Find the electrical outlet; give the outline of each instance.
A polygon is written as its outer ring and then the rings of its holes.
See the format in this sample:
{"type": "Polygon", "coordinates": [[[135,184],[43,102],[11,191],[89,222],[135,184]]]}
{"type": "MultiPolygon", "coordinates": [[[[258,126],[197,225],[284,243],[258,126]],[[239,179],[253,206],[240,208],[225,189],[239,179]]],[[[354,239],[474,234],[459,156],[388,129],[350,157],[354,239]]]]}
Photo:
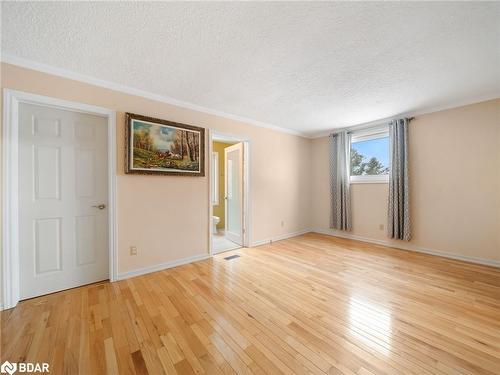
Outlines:
{"type": "Polygon", "coordinates": [[[379,224],[379,230],[382,230],[380,231],[384,230],[384,224],[379,224]]]}
{"type": "Polygon", "coordinates": [[[130,255],[137,255],[137,247],[135,246],[131,246],[130,249],[130,255]]]}
{"type": "Polygon", "coordinates": [[[283,219],[281,222],[281,228],[282,226],[283,228],[285,223],[283,219]]]}

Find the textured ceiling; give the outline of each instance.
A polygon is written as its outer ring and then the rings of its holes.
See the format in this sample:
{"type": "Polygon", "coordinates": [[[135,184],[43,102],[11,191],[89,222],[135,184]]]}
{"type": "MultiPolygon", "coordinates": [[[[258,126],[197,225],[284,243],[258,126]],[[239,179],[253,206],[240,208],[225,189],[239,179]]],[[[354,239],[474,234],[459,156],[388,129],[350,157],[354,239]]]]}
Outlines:
{"type": "Polygon", "coordinates": [[[2,2],[2,53],[8,54],[176,99],[197,105],[312,135],[329,129],[371,121],[402,113],[452,105],[500,94],[500,3],[433,3],[313,2],[161,3],[157,2],[101,3],[30,3],[2,2]]]}

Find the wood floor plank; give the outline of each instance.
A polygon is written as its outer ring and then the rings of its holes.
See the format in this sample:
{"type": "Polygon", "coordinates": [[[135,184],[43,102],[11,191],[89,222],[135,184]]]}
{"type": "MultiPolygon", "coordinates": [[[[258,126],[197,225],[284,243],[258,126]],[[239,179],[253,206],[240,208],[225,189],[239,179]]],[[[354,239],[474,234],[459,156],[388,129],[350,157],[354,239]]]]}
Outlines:
{"type": "Polygon", "coordinates": [[[235,250],[203,261],[113,283],[102,282],[20,302],[16,308],[1,312],[1,361],[49,362],[51,374],[352,374],[365,375],[388,374],[498,374],[500,367],[500,269],[311,233],[256,248],[235,250]],[[223,260],[229,254],[240,254],[239,258],[223,260]]]}
{"type": "Polygon", "coordinates": [[[114,375],[119,374],[118,367],[118,365],[116,355],[114,348],[113,338],[110,337],[104,340],[105,352],[106,364],[107,374],[111,374],[114,375]]]}

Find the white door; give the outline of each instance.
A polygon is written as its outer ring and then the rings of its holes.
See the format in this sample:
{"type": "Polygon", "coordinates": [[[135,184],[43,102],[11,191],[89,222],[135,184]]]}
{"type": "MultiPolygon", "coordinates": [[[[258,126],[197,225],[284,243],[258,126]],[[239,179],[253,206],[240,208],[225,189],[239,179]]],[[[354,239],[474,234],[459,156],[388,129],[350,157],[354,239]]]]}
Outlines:
{"type": "Polygon", "coordinates": [[[241,246],[243,245],[243,142],[224,148],[225,156],[225,192],[226,196],[225,213],[225,234],[228,239],[241,246]]]}
{"type": "Polygon", "coordinates": [[[98,116],[28,104],[20,104],[19,116],[19,231],[20,265],[20,298],[25,299],[98,281],[109,278],[107,198],[108,194],[107,173],[107,119],[98,116]]]}

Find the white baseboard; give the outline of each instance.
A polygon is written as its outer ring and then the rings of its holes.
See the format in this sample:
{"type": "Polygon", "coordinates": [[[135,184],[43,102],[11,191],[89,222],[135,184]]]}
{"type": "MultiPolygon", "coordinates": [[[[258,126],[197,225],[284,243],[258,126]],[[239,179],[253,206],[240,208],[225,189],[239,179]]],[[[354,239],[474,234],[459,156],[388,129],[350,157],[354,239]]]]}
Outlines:
{"type": "MultiPolygon", "coordinates": [[[[125,272],[117,274],[116,280],[122,280],[158,271],[183,265],[190,263],[207,259],[211,257],[209,254],[201,254],[194,256],[160,264],[135,270],[125,272]]],[[[254,247],[272,242],[282,240],[293,237],[301,235],[312,231],[308,229],[297,232],[280,235],[269,239],[258,241],[252,242],[251,247],[254,247]]]]}
{"type": "Polygon", "coordinates": [[[496,267],[500,268],[500,261],[481,258],[473,257],[450,253],[418,246],[408,243],[396,243],[389,241],[368,238],[348,233],[340,233],[336,231],[335,232],[323,229],[314,229],[313,232],[341,238],[350,239],[371,243],[403,250],[412,251],[437,256],[458,260],[484,265],[496,267]]]}
{"type": "Polygon", "coordinates": [[[118,274],[116,280],[122,280],[137,276],[159,271],[191,263],[198,261],[204,260],[210,258],[210,254],[201,254],[169,262],[163,263],[148,267],[138,269],[118,274]]]}
{"type": "Polygon", "coordinates": [[[255,247],[271,243],[272,242],[278,241],[298,236],[311,232],[311,229],[306,229],[296,232],[283,234],[278,236],[267,239],[252,242],[251,247],[255,247]]]}
{"type": "MultiPolygon", "coordinates": [[[[256,241],[252,242],[251,247],[255,247],[298,236],[311,232],[323,234],[336,237],[361,241],[398,249],[417,252],[437,256],[458,260],[500,268],[500,261],[485,259],[449,253],[432,249],[425,248],[406,243],[395,243],[388,241],[369,238],[348,233],[342,233],[321,229],[307,229],[301,231],[284,234],[268,239],[256,241]]],[[[143,268],[122,273],[117,275],[117,280],[123,280],[128,278],[142,275],[167,269],[210,258],[210,254],[200,254],[194,256],[143,268]]]]}

